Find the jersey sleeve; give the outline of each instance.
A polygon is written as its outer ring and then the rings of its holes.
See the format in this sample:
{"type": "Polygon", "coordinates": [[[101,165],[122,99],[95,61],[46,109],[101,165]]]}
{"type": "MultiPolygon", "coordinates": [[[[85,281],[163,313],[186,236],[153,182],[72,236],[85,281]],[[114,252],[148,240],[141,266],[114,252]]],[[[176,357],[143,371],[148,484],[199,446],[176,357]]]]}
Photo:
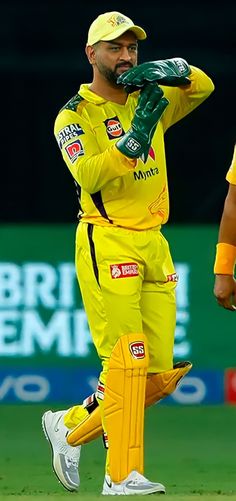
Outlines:
{"type": "Polygon", "coordinates": [[[101,152],[89,118],[80,115],[76,112],[64,108],[58,115],[55,121],[54,133],[64,160],[74,178],[83,190],[91,194],[95,193],[104,187],[107,182],[124,175],[135,168],[137,161],[129,158],[125,156],[113,145],[101,152]]]}
{"type": "Polygon", "coordinates": [[[171,126],[193,111],[196,108],[204,101],[207,99],[214,89],[214,85],[211,79],[201,70],[191,65],[191,73],[189,77],[191,81],[190,85],[178,87],[162,87],[165,97],[169,100],[169,104],[166,109],[162,119],[164,130],[164,132],[171,126]]]}
{"type": "Polygon", "coordinates": [[[229,183],[232,184],[236,185],[236,145],[235,143],[234,150],[232,161],[228,171],[226,175],[226,178],[229,183]]]}

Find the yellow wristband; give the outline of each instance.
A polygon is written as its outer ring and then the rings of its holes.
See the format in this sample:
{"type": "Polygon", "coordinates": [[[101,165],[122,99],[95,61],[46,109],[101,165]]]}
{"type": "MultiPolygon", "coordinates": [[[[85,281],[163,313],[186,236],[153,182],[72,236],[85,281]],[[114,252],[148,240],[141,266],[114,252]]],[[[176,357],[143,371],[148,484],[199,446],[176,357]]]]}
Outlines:
{"type": "Polygon", "coordinates": [[[233,245],[225,243],[218,243],[216,246],[216,254],[214,266],[214,274],[219,274],[232,275],[234,274],[234,270],[236,258],[236,247],[233,245]]]}

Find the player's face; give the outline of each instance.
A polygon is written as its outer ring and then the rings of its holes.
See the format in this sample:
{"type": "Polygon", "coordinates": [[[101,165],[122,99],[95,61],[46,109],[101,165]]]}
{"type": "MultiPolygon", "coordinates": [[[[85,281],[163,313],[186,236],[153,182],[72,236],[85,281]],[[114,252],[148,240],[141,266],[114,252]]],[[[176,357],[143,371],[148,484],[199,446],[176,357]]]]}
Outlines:
{"type": "Polygon", "coordinates": [[[116,81],[119,75],[123,73],[137,64],[138,45],[136,37],[134,33],[129,31],[112,41],[107,42],[103,41],[98,43],[95,49],[95,64],[100,74],[111,83],[117,85],[116,81]]]}

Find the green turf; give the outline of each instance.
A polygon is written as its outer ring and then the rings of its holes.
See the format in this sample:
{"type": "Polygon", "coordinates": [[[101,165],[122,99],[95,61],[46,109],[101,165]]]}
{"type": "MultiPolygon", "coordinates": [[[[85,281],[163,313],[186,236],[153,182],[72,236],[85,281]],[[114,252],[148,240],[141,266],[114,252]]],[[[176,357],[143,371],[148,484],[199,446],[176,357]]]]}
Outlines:
{"type": "MultiPolygon", "coordinates": [[[[201,501],[219,501],[228,497],[236,501],[236,407],[224,406],[188,407],[175,407],[161,405],[150,408],[146,412],[145,445],[145,474],[150,480],[164,482],[167,490],[166,501],[193,501],[197,499],[201,501]]],[[[41,416],[46,408],[38,405],[14,406],[0,405],[1,452],[0,457],[0,501],[9,500],[31,501],[36,498],[40,501],[47,499],[58,501],[82,498],[89,501],[93,501],[99,497],[104,500],[100,495],[104,474],[105,452],[100,439],[83,447],[81,457],[81,487],[79,493],[69,493],[57,482],[51,469],[50,450],[41,430],[41,416]]],[[[135,499],[143,499],[143,496],[136,496],[135,499]]]]}

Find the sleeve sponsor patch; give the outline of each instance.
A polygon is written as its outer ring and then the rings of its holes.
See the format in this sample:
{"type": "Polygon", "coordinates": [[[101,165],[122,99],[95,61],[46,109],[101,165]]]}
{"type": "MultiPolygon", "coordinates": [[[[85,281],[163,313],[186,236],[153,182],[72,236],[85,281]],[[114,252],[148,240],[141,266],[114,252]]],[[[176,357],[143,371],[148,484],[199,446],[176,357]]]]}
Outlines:
{"type": "Polygon", "coordinates": [[[76,140],[65,147],[65,150],[71,162],[74,163],[77,159],[79,156],[83,156],[84,154],[84,149],[82,144],[80,140],[76,140]]]}
{"type": "Polygon", "coordinates": [[[70,141],[72,139],[79,136],[84,133],[83,129],[81,128],[79,124],[69,124],[59,131],[56,137],[57,142],[61,150],[63,146],[63,145],[70,141]]]}

